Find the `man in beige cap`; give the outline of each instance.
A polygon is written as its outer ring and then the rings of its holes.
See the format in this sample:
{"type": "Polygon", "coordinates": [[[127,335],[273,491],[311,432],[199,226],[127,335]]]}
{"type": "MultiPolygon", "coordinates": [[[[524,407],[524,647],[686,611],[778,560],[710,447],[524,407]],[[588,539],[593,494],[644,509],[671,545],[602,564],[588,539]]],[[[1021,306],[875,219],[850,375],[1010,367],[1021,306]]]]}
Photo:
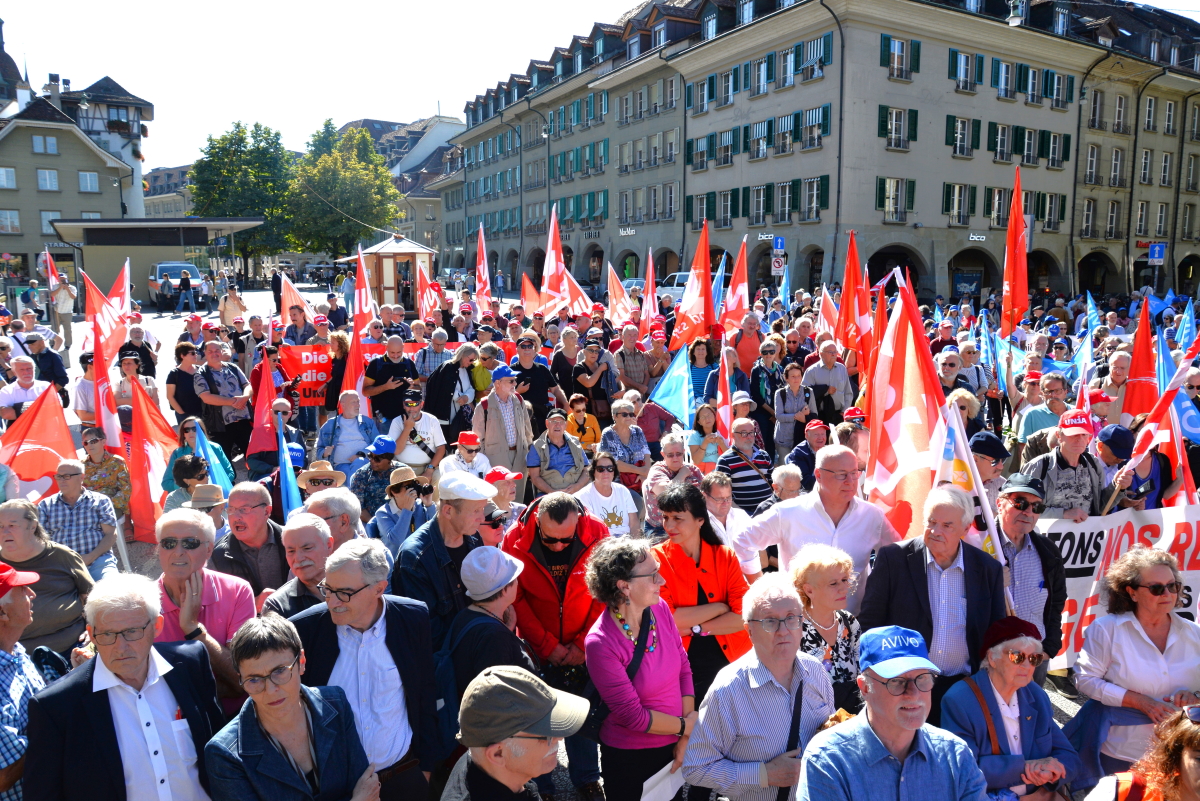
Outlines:
{"type": "Polygon", "coordinates": [[[460,707],[458,741],[468,749],[451,773],[440,801],[479,801],[495,799],[523,799],[532,801],[538,797],[532,778],[552,770],[557,763],[557,752],[562,739],[579,731],[587,716],[589,705],[587,699],[551,688],[527,670],[518,667],[498,666],[488,668],[469,684],[460,707]]]}
{"type": "Polygon", "coordinates": [[[282,530],[281,539],[292,577],[264,601],[263,612],[273,611],[288,619],[325,600],[318,590],[318,586],[325,576],[326,561],[336,548],[328,524],[317,514],[303,512],[292,516],[282,530]]]}

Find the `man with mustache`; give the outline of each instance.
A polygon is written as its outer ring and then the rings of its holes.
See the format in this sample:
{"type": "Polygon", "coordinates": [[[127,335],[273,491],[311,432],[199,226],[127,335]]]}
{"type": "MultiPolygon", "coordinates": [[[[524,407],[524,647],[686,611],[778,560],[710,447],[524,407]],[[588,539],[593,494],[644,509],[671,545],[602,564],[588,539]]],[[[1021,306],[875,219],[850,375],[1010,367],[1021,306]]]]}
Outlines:
{"type": "Polygon", "coordinates": [[[323,601],[318,586],[325,576],[325,565],[335,546],[329,527],[320,516],[310,513],[299,513],[292,517],[283,528],[281,537],[288,566],[294,576],[264,601],[263,612],[273,611],[284,617],[290,618],[323,601]]]}

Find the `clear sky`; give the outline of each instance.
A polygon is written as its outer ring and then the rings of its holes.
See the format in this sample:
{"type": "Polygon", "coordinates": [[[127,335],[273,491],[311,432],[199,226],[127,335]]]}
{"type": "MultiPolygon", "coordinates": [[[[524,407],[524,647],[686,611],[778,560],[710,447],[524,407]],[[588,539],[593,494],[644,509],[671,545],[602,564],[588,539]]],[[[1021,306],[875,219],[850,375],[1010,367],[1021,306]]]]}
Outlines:
{"type": "MultiPolygon", "coordinates": [[[[510,0],[505,3],[464,0],[433,2],[361,0],[297,4],[285,12],[280,5],[259,0],[210,0],[204,3],[143,3],[140,8],[62,0],[56,3],[9,3],[3,9],[5,47],[39,90],[52,71],[72,81],[72,89],[82,89],[107,74],[133,94],[154,103],[156,120],[144,145],[148,168],[177,166],[195,161],[208,135],[226,131],[233,121],[260,122],[282,132],[284,146],[299,151],[326,117],[338,125],[362,117],[407,122],[438,113],[462,118],[463,103],[513,73],[523,73],[531,58],[548,59],[553,47],[567,45],[572,35],[586,35],[594,22],[613,22],[637,0],[510,0]]],[[[1164,0],[1159,5],[1200,20],[1200,0],[1164,0]]]]}

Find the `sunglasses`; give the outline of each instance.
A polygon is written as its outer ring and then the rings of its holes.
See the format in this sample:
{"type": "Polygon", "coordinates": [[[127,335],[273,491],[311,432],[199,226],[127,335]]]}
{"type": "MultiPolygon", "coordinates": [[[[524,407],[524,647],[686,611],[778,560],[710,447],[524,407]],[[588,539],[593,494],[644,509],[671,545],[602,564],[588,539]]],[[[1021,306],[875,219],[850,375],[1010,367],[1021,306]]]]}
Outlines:
{"type": "Polygon", "coordinates": [[[615,473],[616,470],[614,466],[610,465],[596,465],[595,471],[599,473],[615,473]]]}
{"type": "Polygon", "coordinates": [[[88,446],[105,441],[101,438],[93,438],[82,441],[85,446],[88,446]]]}
{"type": "Polygon", "coordinates": [[[395,454],[375,454],[370,456],[371,461],[391,461],[394,455],[395,454]]]}
{"type": "Polygon", "coordinates": [[[180,538],[168,537],[163,539],[158,543],[162,549],[170,551],[175,549],[180,544],[184,550],[195,550],[201,547],[204,543],[201,539],[193,537],[180,538]]]}
{"type": "Polygon", "coordinates": [[[1017,510],[1023,512],[1031,509],[1036,514],[1041,514],[1045,511],[1046,507],[1043,502],[1032,502],[1023,498],[1018,498],[1007,501],[1017,510]]]}
{"type": "Polygon", "coordinates": [[[534,349],[534,344],[527,340],[522,342],[518,343],[517,348],[520,349],[534,349]]]}
{"type": "Polygon", "coordinates": [[[1135,589],[1147,589],[1154,597],[1160,597],[1166,593],[1178,595],[1182,587],[1181,582],[1176,581],[1165,584],[1160,583],[1140,585],[1141,584],[1131,584],[1130,586],[1135,589]]]}
{"type": "Polygon", "coordinates": [[[197,427],[193,426],[189,426],[182,429],[182,433],[186,434],[189,433],[195,433],[197,427]]]}
{"type": "Polygon", "coordinates": [[[1042,653],[1034,654],[1029,654],[1016,650],[1008,650],[1006,653],[1011,663],[1018,665],[1028,662],[1031,667],[1036,668],[1046,659],[1046,655],[1042,653]]]}
{"type": "Polygon", "coordinates": [[[334,486],[335,480],[331,478],[315,478],[307,480],[310,486],[322,486],[329,487],[334,486]]]}
{"type": "Polygon", "coordinates": [[[627,412],[619,412],[615,414],[615,417],[625,418],[626,417],[632,418],[637,416],[633,413],[627,412]]]}
{"type": "Polygon", "coordinates": [[[1200,385],[1195,385],[1188,383],[1184,385],[1186,389],[1195,390],[1200,390],[1200,385]]]}
{"type": "Polygon", "coordinates": [[[773,355],[777,353],[777,350],[774,348],[767,348],[769,349],[764,349],[760,351],[760,355],[773,355]]]}
{"type": "Polygon", "coordinates": [[[462,445],[461,449],[466,453],[471,454],[477,454],[482,450],[479,448],[470,448],[462,445]]]}
{"type": "Polygon", "coordinates": [[[570,543],[575,539],[573,535],[565,538],[555,538],[547,536],[543,533],[539,532],[539,536],[543,544],[547,546],[554,545],[566,545],[570,543]]]}
{"type": "Polygon", "coordinates": [[[495,530],[506,526],[508,521],[507,518],[500,518],[500,519],[489,521],[484,521],[481,525],[495,530]]]}

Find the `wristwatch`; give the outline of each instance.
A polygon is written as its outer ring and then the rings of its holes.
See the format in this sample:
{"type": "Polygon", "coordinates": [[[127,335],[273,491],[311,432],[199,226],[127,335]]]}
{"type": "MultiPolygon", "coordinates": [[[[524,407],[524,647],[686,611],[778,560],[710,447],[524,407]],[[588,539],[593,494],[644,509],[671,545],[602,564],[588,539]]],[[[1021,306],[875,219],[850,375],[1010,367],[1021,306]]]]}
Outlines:
{"type": "Polygon", "coordinates": [[[698,624],[691,627],[691,632],[693,636],[709,636],[708,632],[703,631],[701,625],[698,624]]]}

